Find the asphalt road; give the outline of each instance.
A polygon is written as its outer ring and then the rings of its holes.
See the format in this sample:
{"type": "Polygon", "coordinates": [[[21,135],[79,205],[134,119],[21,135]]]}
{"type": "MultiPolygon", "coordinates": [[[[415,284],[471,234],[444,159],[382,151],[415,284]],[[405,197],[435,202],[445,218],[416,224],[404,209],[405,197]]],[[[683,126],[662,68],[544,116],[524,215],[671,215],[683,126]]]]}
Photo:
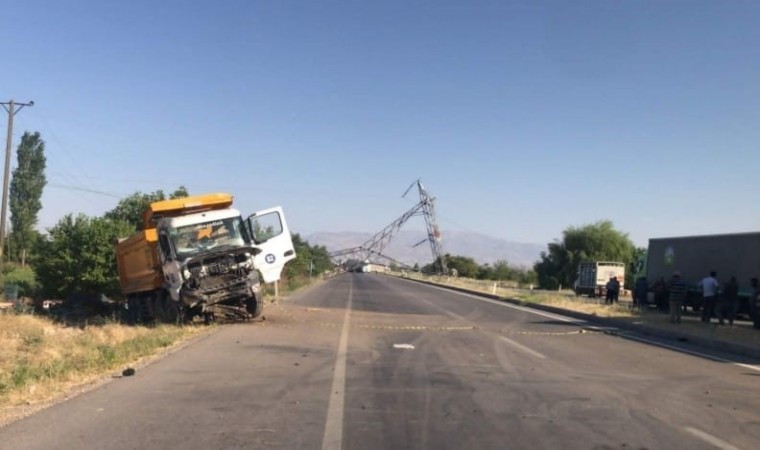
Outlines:
{"type": "Polygon", "coordinates": [[[608,448],[659,449],[760,448],[760,366],[715,360],[590,330],[585,323],[381,275],[344,274],[281,303],[267,307],[264,322],[221,326],[216,333],[138,371],[135,376],[119,379],[0,429],[0,449],[140,449],[163,448],[397,449],[608,448]]]}

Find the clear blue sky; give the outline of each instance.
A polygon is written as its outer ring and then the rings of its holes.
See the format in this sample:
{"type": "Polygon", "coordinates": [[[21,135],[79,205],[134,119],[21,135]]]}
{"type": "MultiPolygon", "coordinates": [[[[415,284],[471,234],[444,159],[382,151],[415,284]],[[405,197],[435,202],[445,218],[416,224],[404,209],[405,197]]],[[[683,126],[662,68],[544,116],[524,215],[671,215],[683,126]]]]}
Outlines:
{"type": "Polygon", "coordinates": [[[47,142],[48,178],[39,225],[50,228],[68,211],[99,215],[134,191],[170,190],[185,184],[192,193],[230,191],[244,212],[282,204],[295,231],[378,231],[415,204],[400,195],[418,176],[436,197],[441,228],[474,231],[515,241],[545,243],[560,237],[564,228],[609,218],[638,244],[659,236],[759,230],[760,215],[760,1],[560,1],[556,2],[468,1],[277,1],[22,1],[2,1],[0,99],[37,102],[16,116],[14,149],[24,130],[39,130],[47,142]]]}

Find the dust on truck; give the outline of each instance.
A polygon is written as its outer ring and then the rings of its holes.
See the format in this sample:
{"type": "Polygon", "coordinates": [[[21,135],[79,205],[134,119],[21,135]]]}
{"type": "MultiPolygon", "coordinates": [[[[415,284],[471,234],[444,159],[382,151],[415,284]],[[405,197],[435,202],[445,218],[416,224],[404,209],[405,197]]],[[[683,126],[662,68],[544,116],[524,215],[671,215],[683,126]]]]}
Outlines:
{"type": "Polygon", "coordinates": [[[116,245],[116,252],[121,289],[126,298],[130,321],[148,323],[155,321],[177,323],[200,316],[208,322],[216,317],[255,318],[261,315],[263,307],[262,282],[269,283],[277,281],[286,262],[295,258],[295,251],[282,209],[278,207],[257,212],[244,220],[238,210],[232,208],[233,196],[226,193],[214,193],[155,202],[143,213],[143,230],[128,238],[120,239],[116,245]]]}
{"type": "Polygon", "coordinates": [[[702,293],[696,284],[712,271],[716,271],[718,280],[722,286],[734,275],[740,285],[738,313],[748,313],[748,299],[752,291],[749,280],[754,277],[760,277],[760,233],[756,232],[743,233],[687,236],[650,239],[646,259],[640,263],[641,274],[645,274],[650,285],[661,279],[668,282],[675,271],[679,272],[688,289],[684,304],[696,311],[702,308],[702,293]]]}

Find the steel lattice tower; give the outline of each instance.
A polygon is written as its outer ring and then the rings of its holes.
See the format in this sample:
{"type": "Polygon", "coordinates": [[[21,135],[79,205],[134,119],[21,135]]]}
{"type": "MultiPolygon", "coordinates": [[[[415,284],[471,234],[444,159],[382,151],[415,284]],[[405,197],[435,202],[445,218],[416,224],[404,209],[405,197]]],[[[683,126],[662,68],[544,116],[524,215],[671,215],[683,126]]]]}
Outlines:
{"type": "Polygon", "coordinates": [[[414,245],[416,247],[426,242],[430,243],[431,250],[435,263],[440,261],[440,268],[443,273],[448,272],[441,244],[441,234],[436,220],[435,209],[435,198],[428,193],[418,178],[409,187],[401,197],[405,197],[416,184],[419,192],[420,200],[416,205],[371,238],[364,242],[361,246],[332,252],[331,258],[349,257],[365,261],[374,256],[383,258],[404,266],[409,267],[383,254],[383,250],[390,242],[394,234],[411,218],[420,215],[424,216],[427,230],[427,238],[414,245]]]}

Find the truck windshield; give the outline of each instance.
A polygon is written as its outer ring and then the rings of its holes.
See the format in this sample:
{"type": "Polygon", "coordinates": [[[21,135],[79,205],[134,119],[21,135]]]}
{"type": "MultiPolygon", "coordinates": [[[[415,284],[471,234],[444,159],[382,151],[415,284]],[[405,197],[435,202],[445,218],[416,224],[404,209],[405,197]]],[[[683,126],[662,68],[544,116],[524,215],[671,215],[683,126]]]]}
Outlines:
{"type": "Polygon", "coordinates": [[[237,217],[189,225],[172,229],[170,234],[176,250],[178,259],[182,260],[208,250],[219,249],[223,247],[237,247],[247,245],[246,238],[243,229],[243,221],[237,217]]]}

